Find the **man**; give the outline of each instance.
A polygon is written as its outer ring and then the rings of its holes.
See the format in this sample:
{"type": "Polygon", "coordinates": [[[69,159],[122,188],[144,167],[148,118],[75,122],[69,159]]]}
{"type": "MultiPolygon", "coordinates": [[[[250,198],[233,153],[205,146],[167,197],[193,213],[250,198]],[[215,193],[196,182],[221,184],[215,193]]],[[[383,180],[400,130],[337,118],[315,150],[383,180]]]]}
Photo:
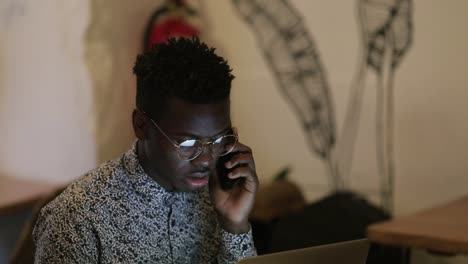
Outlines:
{"type": "Polygon", "coordinates": [[[237,130],[231,126],[229,94],[233,77],[226,61],[197,39],[186,39],[180,38],[156,45],[150,51],[138,56],[134,69],[137,79],[136,109],[133,113],[133,127],[137,140],[133,147],[119,159],[108,162],[78,179],[53,201],[42,209],[34,230],[37,263],[234,263],[239,259],[256,254],[248,218],[259,185],[251,149],[237,141],[237,130]],[[228,170],[227,177],[235,182],[231,189],[222,188],[216,166],[221,157],[230,157],[227,161],[220,164],[228,170]]]}

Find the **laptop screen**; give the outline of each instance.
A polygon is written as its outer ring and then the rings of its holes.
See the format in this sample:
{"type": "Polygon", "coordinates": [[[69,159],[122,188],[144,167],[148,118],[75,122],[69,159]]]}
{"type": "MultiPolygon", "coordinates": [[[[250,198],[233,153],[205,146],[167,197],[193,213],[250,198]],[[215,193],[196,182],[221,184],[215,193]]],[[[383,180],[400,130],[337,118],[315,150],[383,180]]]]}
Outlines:
{"type": "Polygon", "coordinates": [[[359,240],[355,240],[307,248],[296,250],[287,251],[270,254],[262,255],[255,257],[244,259],[237,263],[242,264],[292,264],[290,263],[301,264],[317,263],[324,264],[339,264],[343,263],[352,264],[366,264],[367,255],[369,250],[369,241],[366,239],[361,239],[359,240]]]}

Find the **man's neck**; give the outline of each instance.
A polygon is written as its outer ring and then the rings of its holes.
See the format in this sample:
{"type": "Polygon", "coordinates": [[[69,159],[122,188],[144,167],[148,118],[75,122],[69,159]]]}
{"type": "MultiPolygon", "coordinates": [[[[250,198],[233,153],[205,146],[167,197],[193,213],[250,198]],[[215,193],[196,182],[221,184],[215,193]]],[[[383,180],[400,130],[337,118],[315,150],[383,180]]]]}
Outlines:
{"type": "Polygon", "coordinates": [[[159,175],[156,170],[152,169],[152,166],[150,165],[150,161],[144,151],[144,149],[142,145],[143,144],[141,141],[137,141],[136,151],[138,160],[144,171],[149,177],[155,181],[163,188],[168,191],[173,191],[174,188],[172,186],[169,181],[168,181],[159,175]]]}

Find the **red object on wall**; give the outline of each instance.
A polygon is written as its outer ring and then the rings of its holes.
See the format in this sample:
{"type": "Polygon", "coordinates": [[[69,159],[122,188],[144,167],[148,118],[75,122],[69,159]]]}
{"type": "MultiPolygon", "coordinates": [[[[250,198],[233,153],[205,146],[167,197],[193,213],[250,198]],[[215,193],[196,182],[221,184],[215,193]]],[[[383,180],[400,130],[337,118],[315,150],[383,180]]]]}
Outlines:
{"type": "Polygon", "coordinates": [[[164,4],[160,6],[154,11],[147,24],[145,32],[143,46],[144,50],[148,50],[150,48],[156,43],[164,42],[168,39],[174,37],[187,37],[200,36],[201,34],[200,29],[197,28],[197,22],[199,13],[189,5],[187,4],[185,0],[166,0],[164,4]]]}
{"type": "Polygon", "coordinates": [[[166,41],[168,38],[175,37],[190,37],[199,35],[199,31],[194,27],[181,18],[173,18],[169,17],[163,21],[155,24],[152,28],[150,34],[148,41],[149,48],[152,44],[166,41]]]}

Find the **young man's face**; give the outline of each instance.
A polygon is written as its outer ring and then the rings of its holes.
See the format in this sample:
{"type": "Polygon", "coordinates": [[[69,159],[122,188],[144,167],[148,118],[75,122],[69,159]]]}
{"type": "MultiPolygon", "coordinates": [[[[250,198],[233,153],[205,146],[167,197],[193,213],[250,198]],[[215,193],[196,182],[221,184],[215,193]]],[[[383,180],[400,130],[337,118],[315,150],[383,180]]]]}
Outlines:
{"type": "MultiPolygon", "coordinates": [[[[142,144],[146,158],[146,172],[153,177],[165,188],[170,190],[185,191],[192,191],[207,185],[209,179],[214,173],[217,158],[213,156],[206,146],[202,153],[195,159],[188,161],[180,159],[177,153],[177,149],[173,145],[149,120],[150,124],[148,124],[147,139],[143,140],[142,144]]],[[[157,124],[171,139],[177,143],[190,139],[198,139],[205,142],[210,141],[231,131],[230,108],[230,104],[228,99],[216,103],[206,104],[198,104],[190,103],[178,98],[172,97],[167,100],[165,107],[155,120],[157,124]]]]}

